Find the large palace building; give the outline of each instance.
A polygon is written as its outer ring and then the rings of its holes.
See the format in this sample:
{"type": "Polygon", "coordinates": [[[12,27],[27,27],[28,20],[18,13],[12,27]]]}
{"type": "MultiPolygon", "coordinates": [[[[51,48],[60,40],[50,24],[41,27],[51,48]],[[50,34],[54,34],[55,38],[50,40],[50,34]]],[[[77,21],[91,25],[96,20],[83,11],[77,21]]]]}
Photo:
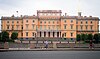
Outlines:
{"type": "Polygon", "coordinates": [[[90,33],[94,34],[99,32],[99,19],[98,17],[94,17],[90,16],[89,17],[85,16],[81,16],[81,12],[78,13],[78,16],[69,16],[65,13],[66,14],[62,16],[61,13],[62,15],[62,11],[60,10],[37,10],[37,17],[36,15],[30,16],[25,16],[15,17],[14,15],[10,17],[2,17],[1,20],[2,24],[1,27],[2,31],[7,30],[5,31],[9,32],[11,38],[12,31],[13,33],[14,31],[18,32],[18,39],[29,40],[54,40],[58,39],[56,40],[61,40],[62,38],[70,41],[75,41],[77,33],[78,34],[82,34],[82,33],[86,34],[90,34],[90,33]]]}

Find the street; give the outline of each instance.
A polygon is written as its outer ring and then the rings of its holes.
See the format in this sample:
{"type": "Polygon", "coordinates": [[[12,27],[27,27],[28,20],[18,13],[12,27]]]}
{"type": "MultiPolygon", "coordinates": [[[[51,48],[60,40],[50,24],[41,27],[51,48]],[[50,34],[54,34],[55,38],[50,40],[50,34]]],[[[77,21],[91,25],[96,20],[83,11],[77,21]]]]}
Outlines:
{"type": "Polygon", "coordinates": [[[0,59],[100,59],[100,51],[10,51],[8,52],[0,52],[0,59]]]}

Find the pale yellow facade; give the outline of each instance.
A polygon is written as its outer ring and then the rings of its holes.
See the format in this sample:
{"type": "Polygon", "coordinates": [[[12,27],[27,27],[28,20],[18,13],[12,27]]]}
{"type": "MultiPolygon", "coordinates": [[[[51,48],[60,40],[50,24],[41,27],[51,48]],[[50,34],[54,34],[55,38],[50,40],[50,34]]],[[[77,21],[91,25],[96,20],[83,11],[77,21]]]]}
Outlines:
{"type": "Polygon", "coordinates": [[[51,40],[56,39],[60,40],[65,39],[70,41],[72,41],[70,40],[75,41],[77,33],[78,34],[83,34],[81,33],[87,34],[91,33],[94,34],[99,32],[98,23],[99,25],[99,18],[97,17],[91,17],[93,16],[88,17],[84,16],[86,17],[82,16],[70,16],[66,15],[66,14],[62,16],[61,13],[62,15],[62,11],[60,10],[37,10],[37,15],[29,16],[13,17],[15,16],[9,17],[3,17],[1,18],[2,26],[1,24],[2,28],[2,31],[6,30],[7,31],[8,31],[10,35],[8,36],[11,36],[12,32],[17,31],[18,33],[18,37],[19,39],[28,40],[44,40],[42,39],[46,40],[51,39],[51,40]]]}

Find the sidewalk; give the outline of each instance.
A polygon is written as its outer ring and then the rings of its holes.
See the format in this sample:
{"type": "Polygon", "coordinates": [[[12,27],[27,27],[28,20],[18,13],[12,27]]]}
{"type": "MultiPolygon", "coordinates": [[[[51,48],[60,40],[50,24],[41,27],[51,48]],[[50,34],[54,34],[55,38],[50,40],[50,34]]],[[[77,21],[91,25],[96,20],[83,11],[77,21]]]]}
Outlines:
{"type": "Polygon", "coordinates": [[[40,48],[35,49],[25,48],[11,48],[7,49],[0,49],[0,52],[9,51],[100,51],[100,48],[94,48],[96,49],[92,48],[94,49],[84,48],[50,48],[46,49],[44,48],[40,49],[40,48]]]}

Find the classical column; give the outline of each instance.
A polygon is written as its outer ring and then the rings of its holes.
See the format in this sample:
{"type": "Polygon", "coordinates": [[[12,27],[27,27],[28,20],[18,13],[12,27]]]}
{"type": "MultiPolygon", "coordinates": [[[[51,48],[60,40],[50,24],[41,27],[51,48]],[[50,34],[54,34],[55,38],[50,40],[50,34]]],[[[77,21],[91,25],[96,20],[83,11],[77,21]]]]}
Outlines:
{"type": "Polygon", "coordinates": [[[59,33],[59,38],[60,36],[60,31],[59,33]]]}
{"type": "Polygon", "coordinates": [[[43,38],[44,36],[44,32],[43,31],[41,35],[42,35],[43,38]]]}
{"type": "Polygon", "coordinates": [[[50,32],[50,37],[53,37],[53,32],[50,32]]]}
{"type": "Polygon", "coordinates": [[[57,37],[57,33],[56,31],[54,36],[57,37]]]}
{"type": "Polygon", "coordinates": [[[46,32],[46,37],[48,37],[48,32],[46,32]]]}

